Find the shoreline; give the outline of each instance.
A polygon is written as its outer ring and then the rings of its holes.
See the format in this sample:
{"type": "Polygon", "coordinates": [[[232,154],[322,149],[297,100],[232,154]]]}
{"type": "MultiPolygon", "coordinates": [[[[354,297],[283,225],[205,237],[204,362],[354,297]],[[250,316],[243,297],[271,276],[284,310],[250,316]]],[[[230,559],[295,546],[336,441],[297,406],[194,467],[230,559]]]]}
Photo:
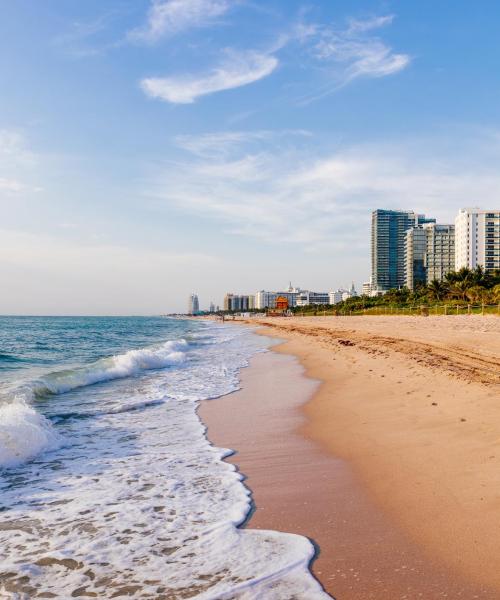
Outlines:
{"type": "MultiPolygon", "coordinates": [[[[291,354],[299,358],[308,375],[324,382],[312,398],[304,397],[294,408],[280,402],[277,407],[287,432],[282,432],[292,456],[300,448],[302,460],[308,459],[307,469],[296,468],[293,477],[300,484],[284,490],[271,477],[281,469],[271,451],[266,460],[256,455],[243,423],[236,427],[234,422],[238,415],[252,425],[266,455],[266,440],[270,435],[265,426],[267,407],[259,401],[245,417],[245,405],[257,399],[263,387],[257,381],[263,374],[251,376],[255,358],[249,368],[242,371],[242,390],[225,398],[213,401],[200,407],[200,416],[208,428],[207,436],[216,444],[234,448],[237,452],[231,459],[248,478],[246,484],[252,489],[256,507],[246,526],[252,528],[276,529],[306,535],[319,545],[319,554],[313,565],[313,571],[328,592],[340,600],[378,598],[383,592],[387,597],[438,598],[447,594],[459,597],[498,598],[499,594],[491,564],[475,573],[469,560],[471,552],[483,553],[476,543],[471,550],[464,546],[460,556],[450,559],[457,545],[447,552],[423,535],[416,535],[401,514],[401,503],[406,497],[398,491],[393,475],[394,462],[386,459],[382,446],[375,444],[370,451],[362,440],[363,427],[342,403],[331,413],[335,397],[359,385],[359,362],[360,349],[337,343],[334,352],[317,330],[310,336],[296,331],[298,325],[306,325],[304,318],[277,322],[250,321],[252,325],[264,326],[263,335],[285,339],[285,343],[273,348],[265,357],[291,354]],[[384,483],[385,495],[375,481],[384,470],[391,484],[384,483]],[[346,424],[354,438],[339,435],[346,424]],[[342,381],[341,372],[347,368],[350,382],[342,381]],[[291,411],[298,420],[293,427],[288,420],[291,411]],[[338,377],[332,390],[331,372],[336,372],[338,377]],[[309,502],[306,511],[295,503],[309,502]],[[390,492],[395,498],[387,498],[388,487],[395,486],[390,492]],[[236,407],[238,393],[240,398],[237,412],[229,410],[236,407]],[[378,473],[368,474],[367,464],[378,473]],[[308,477],[313,470],[316,481],[308,477]]],[[[374,353],[368,355],[372,390],[374,366],[387,370],[385,387],[395,378],[391,373],[396,368],[400,380],[409,366],[401,357],[374,353]]],[[[412,468],[406,478],[418,492],[419,502],[428,494],[439,506],[443,499],[434,497],[432,487],[425,488],[425,474],[418,473],[412,468]]],[[[411,520],[417,521],[418,529],[425,525],[409,505],[411,520]]],[[[451,519],[460,541],[466,540],[458,522],[451,519]]],[[[342,335],[348,330],[352,333],[352,317],[347,317],[342,335]]],[[[313,318],[311,327],[317,329],[318,318],[313,318]]],[[[330,325],[339,326],[338,319],[330,319],[330,325]]],[[[418,368],[426,371],[428,366],[418,364],[418,368]]],[[[373,431],[368,430],[369,438],[373,442],[373,431]]],[[[449,373],[439,375],[450,381],[449,373]]],[[[424,393],[427,406],[432,404],[424,393]]],[[[494,529],[487,538],[496,536],[494,529]]],[[[420,397],[412,390],[413,399],[420,397]]],[[[479,524],[471,523],[471,530],[479,524]]]]}

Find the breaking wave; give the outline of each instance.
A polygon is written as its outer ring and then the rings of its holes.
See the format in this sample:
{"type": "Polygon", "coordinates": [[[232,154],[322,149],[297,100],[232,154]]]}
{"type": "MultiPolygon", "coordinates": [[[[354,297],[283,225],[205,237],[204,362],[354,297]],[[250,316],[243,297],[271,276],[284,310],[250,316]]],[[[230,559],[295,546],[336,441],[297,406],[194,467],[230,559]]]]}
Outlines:
{"type": "MultiPolygon", "coordinates": [[[[36,411],[32,403],[35,399],[68,392],[75,389],[103,382],[129,377],[147,370],[161,369],[184,362],[187,345],[186,340],[175,340],[156,346],[132,350],[122,354],[101,359],[82,367],[49,373],[32,384],[15,391],[12,398],[0,403],[0,468],[15,466],[32,459],[42,452],[54,449],[60,446],[63,441],[48,419],[36,411]]],[[[111,412],[120,412],[134,409],[138,406],[126,404],[115,409],[111,412]]]]}

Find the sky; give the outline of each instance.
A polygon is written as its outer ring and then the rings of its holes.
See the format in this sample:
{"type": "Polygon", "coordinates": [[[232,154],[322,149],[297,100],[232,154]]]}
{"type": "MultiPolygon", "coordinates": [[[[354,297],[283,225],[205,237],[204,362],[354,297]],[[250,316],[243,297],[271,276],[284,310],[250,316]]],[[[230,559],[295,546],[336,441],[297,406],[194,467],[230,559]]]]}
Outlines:
{"type": "Polygon", "coordinates": [[[224,294],[284,289],[289,282],[304,289],[327,291],[368,281],[370,271],[370,215],[375,208],[415,210],[449,224],[461,207],[500,208],[500,4],[491,0],[477,3],[466,0],[420,0],[416,2],[378,0],[0,0],[0,314],[158,314],[186,310],[189,293],[199,294],[201,308],[222,303],[224,294]]]}

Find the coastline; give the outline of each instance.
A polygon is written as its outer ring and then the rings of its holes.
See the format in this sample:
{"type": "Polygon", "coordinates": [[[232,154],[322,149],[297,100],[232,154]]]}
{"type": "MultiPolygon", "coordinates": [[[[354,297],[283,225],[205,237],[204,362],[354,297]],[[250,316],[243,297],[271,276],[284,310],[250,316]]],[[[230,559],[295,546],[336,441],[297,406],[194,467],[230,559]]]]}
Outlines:
{"type": "MultiPolygon", "coordinates": [[[[377,352],[357,347],[365,334],[366,318],[361,326],[348,317],[342,324],[336,319],[313,319],[255,320],[250,323],[266,326],[260,333],[288,340],[266,355],[253,358],[251,366],[242,372],[242,391],[202,405],[199,414],[208,427],[208,438],[217,444],[234,448],[238,452],[231,459],[248,478],[247,483],[253,493],[257,508],[246,526],[287,531],[308,536],[319,545],[319,555],[312,569],[327,591],[341,600],[386,597],[437,598],[446,594],[461,597],[498,598],[499,588],[495,565],[497,553],[495,513],[477,515],[479,500],[471,505],[471,485],[465,486],[465,496],[460,485],[453,489],[450,478],[463,483],[460,470],[450,468],[450,457],[440,461],[440,446],[435,444],[443,420],[449,422],[451,408],[443,397],[455,398],[456,410],[472,410],[475,403],[488,402],[494,411],[493,390],[482,383],[466,383],[476,387],[469,407],[459,393],[465,382],[452,377],[453,365],[433,367],[430,382],[428,365],[413,362],[393,349],[377,352]],[[302,389],[300,402],[290,401],[290,396],[278,386],[304,376],[299,371],[290,375],[290,364],[264,368],[257,363],[287,353],[298,356],[308,375],[324,382],[313,397],[302,389]],[[319,328],[335,326],[343,338],[348,330],[355,341],[338,338],[334,346],[319,328]],[[281,456],[270,444],[277,427],[270,432],[268,422],[280,423],[281,456]],[[274,389],[273,404],[263,402],[267,386],[274,389]],[[429,407],[435,408],[433,395],[439,394],[442,406],[428,415],[429,407]],[[430,448],[433,461],[422,465],[422,449],[427,456],[430,448]],[[283,447],[293,460],[283,469],[283,447]],[[366,402],[367,390],[378,402],[366,402]],[[449,476],[442,479],[444,465],[449,476]],[[269,421],[270,405],[275,416],[269,421]],[[298,326],[312,331],[297,331],[298,326]]],[[[470,433],[449,454],[462,465],[471,446],[470,433]]],[[[445,424],[446,443],[464,429],[465,420],[445,424]]],[[[474,343],[459,326],[453,335],[465,339],[460,349],[453,343],[455,353],[474,343]]],[[[491,488],[481,487],[481,494],[491,509],[491,488]]],[[[488,357],[495,353],[495,342],[486,345],[488,357]]],[[[376,327],[387,325],[378,320],[376,327]]]]}

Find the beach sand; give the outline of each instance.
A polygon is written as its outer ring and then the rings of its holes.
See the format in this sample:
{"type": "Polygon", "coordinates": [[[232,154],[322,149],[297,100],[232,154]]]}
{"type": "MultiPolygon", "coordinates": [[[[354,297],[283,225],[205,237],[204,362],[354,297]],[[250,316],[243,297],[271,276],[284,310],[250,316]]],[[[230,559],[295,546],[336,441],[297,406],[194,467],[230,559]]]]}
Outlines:
{"type": "Polygon", "coordinates": [[[313,539],[321,549],[313,570],[328,591],[340,600],[374,598],[500,598],[500,319],[489,317],[318,317],[314,318],[260,319],[264,334],[287,340],[277,351],[297,355],[309,376],[322,382],[313,395],[314,382],[301,376],[301,366],[290,357],[274,353],[255,357],[250,368],[243,371],[241,392],[203,404],[200,413],[213,443],[238,450],[232,459],[248,477],[247,483],[254,495],[256,510],[247,526],[300,533],[313,539]]]}

